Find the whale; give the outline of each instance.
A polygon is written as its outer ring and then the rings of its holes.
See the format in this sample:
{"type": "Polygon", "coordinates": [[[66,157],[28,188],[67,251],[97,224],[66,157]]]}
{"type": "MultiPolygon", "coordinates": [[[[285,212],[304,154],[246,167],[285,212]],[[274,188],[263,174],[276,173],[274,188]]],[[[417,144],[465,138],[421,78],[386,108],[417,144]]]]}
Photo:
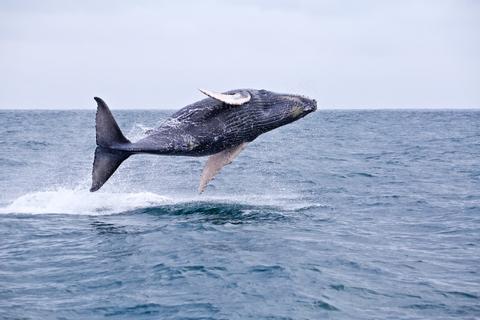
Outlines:
{"type": "Polygon", "coordinates": [[[99,190],[126,159],[135,154],[152,154],[170,156],[191,156],[195,157],[208,156],[200,178],[197,192],[202,193],[208,184],[220,171],[223,167],[231,163],[249,143],[262,134],[300,119],[317,109],[317,104],[315,100],[301,95],[277,93],[265,90],[247,89],[236,89],[221,93],[203,89],[199,89],[206,97],[175,112],[156,128],[148,131],[145,137],[135,142],[131,142],[123,134],[107,104],[99,97],[94,98],[97,104],[97,109],[95,118],[96,138],[96,146],[93,162],[91,192],[99,190]]]}

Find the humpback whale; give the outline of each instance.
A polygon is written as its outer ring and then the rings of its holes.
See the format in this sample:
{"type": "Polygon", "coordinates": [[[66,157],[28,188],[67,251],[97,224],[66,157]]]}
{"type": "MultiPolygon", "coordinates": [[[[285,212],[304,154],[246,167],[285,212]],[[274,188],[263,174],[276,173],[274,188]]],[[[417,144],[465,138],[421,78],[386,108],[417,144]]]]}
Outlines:
{"type": "Polygon", "coordinates": [[[120,165],[124,161],[131,155],[142,153],[162,155],[187,156],[209,156],[202,173],[198,190],[201,194],[207,185],[224,166],[230,164],[237,155],[252,141],[262,134],[297,120],[316,110],[316,101],[300,95],[274,93],[266,90],[242,89],[233,90],[223,93],[199,89],[207,98],[187,106],[174,113],[157,128],[149,131],[147,136],[136,142],[131,142],[124,136],[106,103],[98,97],[94,98],[97,103],[96,122],[96,147],[93,164],[91,192],[99,190],[120,165]]]}

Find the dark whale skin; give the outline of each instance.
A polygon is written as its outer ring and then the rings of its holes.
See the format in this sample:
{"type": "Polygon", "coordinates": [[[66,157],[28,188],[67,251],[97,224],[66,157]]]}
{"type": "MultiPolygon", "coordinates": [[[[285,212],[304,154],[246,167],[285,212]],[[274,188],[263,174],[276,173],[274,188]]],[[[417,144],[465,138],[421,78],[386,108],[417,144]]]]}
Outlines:
{"type": "Polygon", "coordinates": [[[92,184],[90,191],[94,192],[101,188],[123,161],[133,154],[145,153],[161,155],[190,156],[210,156],[202,176],[200,192],[220,169],[231,161],[246,145],[264,133],[297,120],[316,110],[316,101],[299,95],[281,94],[264,90],[246,89],[239,89],[220,94],[203,91],[209,97],[185,107],[176,112],[157,128],[148,132],[148,136],[136,142],[132,143],[123,135],[110,110],[103,100],[97,97],[96,130],[96,147],[92,173],[92,184]]]}
{"type": "Polygon", "coordinates": [[[246,142],[251,142],[260,135],[271,130],[299,119],[311,112],[316,110],[316,102],[303,96],[279,94],[264,90],[242,89],[225,92],[232,95],[237,92],[248,91],[252,99],[244,105],[229,105],[212,98],[207,98],[187,106],[176,112],[156,129],[150,131],[149,136],[129,145],[119,146],[118,149],[136,153],[147,153],[165,155],[188,156],[202,156],[211,155],[246,142]]]}

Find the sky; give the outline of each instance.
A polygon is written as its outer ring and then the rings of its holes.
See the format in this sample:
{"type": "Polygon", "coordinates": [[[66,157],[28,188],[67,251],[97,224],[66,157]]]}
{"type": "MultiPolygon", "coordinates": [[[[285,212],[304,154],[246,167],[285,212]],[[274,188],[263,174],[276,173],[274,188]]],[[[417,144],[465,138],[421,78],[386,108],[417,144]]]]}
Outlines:
{"type": "Polygon", "coordinates": [[[47,109],[95,109],[94,96],[102,97],[112,109],[177,109],[203,98],[197,87],[220,92],[238,88],[266,89],[277,92],[302,94],[316,99],[320,108],[480,108],[480,0],[335,0],[193,1],[141,1],[1,0],[0,5],[0,109],[30,108],[47,109]]]}

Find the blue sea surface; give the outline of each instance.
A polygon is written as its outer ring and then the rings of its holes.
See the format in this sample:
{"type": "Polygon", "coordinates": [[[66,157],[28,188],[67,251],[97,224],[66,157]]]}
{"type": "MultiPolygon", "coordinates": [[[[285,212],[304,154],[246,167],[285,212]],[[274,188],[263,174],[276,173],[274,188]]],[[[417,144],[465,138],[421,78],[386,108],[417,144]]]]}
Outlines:
{"type": "MultiPolygon", "coordinates": [[[[299,121],[261,136],[247,147],[232,164],[224,168],[201,196],[196,192],[205,158],[136,155],[127,160],[99,192],[88,193],[95,142],[94,110],[86,111],[0,111],[0,319],[290,319],[480,319],[480,111],[380,111],[318,111],[299,121]]],[[[163,111],[112,111],[128,138],[137,140],[171,113],[163,111]]]]}

